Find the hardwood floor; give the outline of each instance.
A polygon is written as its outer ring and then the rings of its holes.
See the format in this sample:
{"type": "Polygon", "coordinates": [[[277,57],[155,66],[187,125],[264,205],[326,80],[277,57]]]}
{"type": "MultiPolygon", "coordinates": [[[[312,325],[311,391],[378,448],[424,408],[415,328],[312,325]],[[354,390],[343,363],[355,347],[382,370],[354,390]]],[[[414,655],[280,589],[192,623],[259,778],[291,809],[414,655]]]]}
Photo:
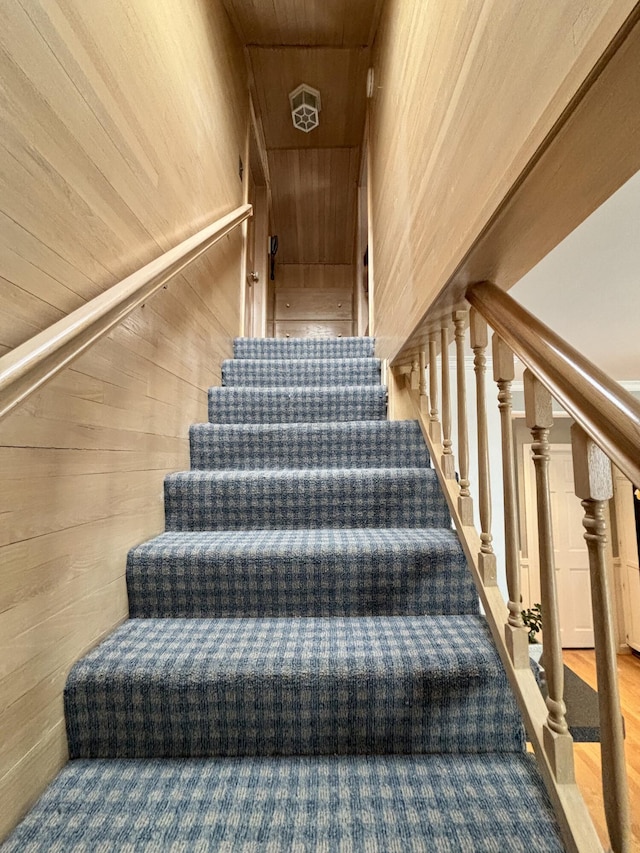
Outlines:
{"type": "MultiPolygon", "coordinates": [[[[625,749],[628,774],[632,829],[632,850],[640,852],[640,659],[631,655],[618,655],[618,666],[622,707],[626,730],[625,749]]],[[[577,743],[575,748],[576,778],[604,845],[608,850],[608,839],[602,801],[600,745],[593,743],[577,743]]],[[[563,650],[564,663],[592,687],[596,688],[595,659],[593,650],[563,650]]]]}

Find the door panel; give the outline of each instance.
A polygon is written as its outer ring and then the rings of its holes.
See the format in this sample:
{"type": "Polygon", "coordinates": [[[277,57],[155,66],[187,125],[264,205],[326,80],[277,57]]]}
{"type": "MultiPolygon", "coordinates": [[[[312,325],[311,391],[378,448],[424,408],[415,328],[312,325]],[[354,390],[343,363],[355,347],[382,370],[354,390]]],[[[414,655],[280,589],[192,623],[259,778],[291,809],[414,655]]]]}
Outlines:
{"type": "MultiPolygon", "coordinates": [[[[550,447],[550,491],[556,577],[558,593],[562,646],[568,648],[592,648],[594,644],[588,553],[583,536],[584,530],[582,524],[583,512],[580,500],[575,497],[571,445],[553,443],[550,447]]],[[[525,471],[524,486],[526,494],[528,551],[531,576],[529,583],[532,598],[539,593],[539,561],[538,554],[535,479],[531,457],[531,445],[524,445],[525,471]]],[[[529,606],[536,602],[531,600],[524,603],[529,606]]]]}
{"type": "Polygon", "coordinates": [[[576,496],[574,490],[572,455],[570,446],[552,444],[550,454],[550,485],[554,540],[554,550],[561,619],[561,631],[563,647],[593,647],[594,643],[588,553],[583,534],[582,519],[584,515],[580,500],[576,496]]]}
{"type": "Polygon", "coordinates": [[[637,543],[632,484],[619,470],[614,468],[614,484],[619,558],[621,575],[623,620],[624,624],[624,638],[631,648],[640,653],[640,564],[637,543]]]}

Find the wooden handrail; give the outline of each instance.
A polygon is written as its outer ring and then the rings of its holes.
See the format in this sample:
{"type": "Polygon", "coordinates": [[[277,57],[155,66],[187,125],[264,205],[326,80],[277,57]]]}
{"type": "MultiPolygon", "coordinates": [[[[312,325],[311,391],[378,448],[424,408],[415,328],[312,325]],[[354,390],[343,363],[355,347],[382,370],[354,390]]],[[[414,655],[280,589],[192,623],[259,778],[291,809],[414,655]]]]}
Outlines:
{"type": "Polygon", "coordinates": [[[640,402],[520,305],[505,292],[489,281],[470,285],[466,292],[467,299],[527,367],[534,372],[555,398],[622,472],[633,482],[640,483],[640,402]]]}
{"type": "Polygon", "coordinates": [[[0,419],[90,347],[156,292],[173,276],[182,270],[215,243],[252,215],[252,205],[245,204],[216,221],[124,279],[71,313],[0,358],[0,419]]]}

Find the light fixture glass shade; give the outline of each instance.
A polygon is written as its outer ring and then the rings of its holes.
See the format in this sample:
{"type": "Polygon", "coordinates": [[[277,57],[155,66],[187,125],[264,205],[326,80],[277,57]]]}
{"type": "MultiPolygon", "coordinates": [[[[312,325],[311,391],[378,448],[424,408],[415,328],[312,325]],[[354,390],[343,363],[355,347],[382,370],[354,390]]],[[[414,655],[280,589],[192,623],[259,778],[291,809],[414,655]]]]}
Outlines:
{"type": "Polygon", "coordinates": [[[320,94],[319,91],[305,84],[302,84],[289,94],[293,124],[296,128],[306,133],[316,128],[319,124],[319,112],[321,108],[320,94]]]}

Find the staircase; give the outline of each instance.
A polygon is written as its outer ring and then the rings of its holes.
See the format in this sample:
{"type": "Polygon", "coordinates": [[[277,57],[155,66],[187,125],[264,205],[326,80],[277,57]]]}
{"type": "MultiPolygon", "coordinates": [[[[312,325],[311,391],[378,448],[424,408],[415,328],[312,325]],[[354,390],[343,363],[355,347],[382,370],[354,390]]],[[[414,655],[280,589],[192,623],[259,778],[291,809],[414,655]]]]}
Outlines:
{"type": "Polygon", "coordinates": [[[2,851],[385,851],[560,851],[564,849],[533,759],[524,752],[524,733],[504,672],[478,608],[478,599],[417,422],[386,422],[386,397],[371,338],[329,340],[236,340],[234,359],[223,363],[223,386],[209,391],[209,421],[191,428],[191,470],[165,478],[166,532],[129,552],[127,574],[131,618],[73,668],[66,683],[65,708],[71,760],[5,845],[2,851]]]}

